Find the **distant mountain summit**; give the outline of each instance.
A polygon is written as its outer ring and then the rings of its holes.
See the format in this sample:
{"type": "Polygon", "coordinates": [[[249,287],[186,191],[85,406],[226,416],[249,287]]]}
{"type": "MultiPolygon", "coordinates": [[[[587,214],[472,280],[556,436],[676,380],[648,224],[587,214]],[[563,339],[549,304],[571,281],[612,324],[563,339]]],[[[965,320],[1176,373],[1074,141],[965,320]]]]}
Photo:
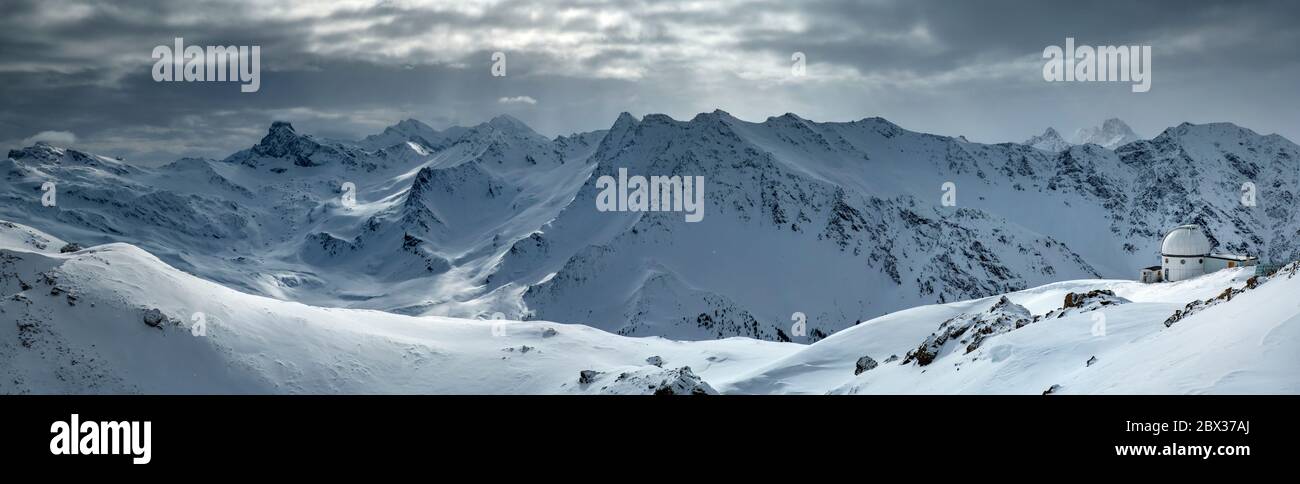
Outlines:
{"type": "Polygon", "coordinates": [[[1102,125],[1078,129],[1068,141],[1053,128],[1049,127],[1040,135],[1034,136],[1021,143],[1025,145],[1051,152],[1063,152],[1076,145],[1093,144],[1112,150],[1129,143],[1143,139],[1118,117],[1105,120],[1102,125]]]}
{"type": "Polygon", "coordinates": [[[1067,150],[1071,145],[1053,128],[1049,127],[1043,134],[1032,137],[1021,144],[1023,144],[1048,151],[1059,152],[1067,150]]]}
{"type": "Polygon", "coordinates": [[[1128,125],[1118,118],[1111,118],[1104,121],[1101,126],[1090,127],[1077,130],[1070,141],[1074,144],[1096,144],[1112,150],[1121,146],[1141,139],[1128,125]]]}

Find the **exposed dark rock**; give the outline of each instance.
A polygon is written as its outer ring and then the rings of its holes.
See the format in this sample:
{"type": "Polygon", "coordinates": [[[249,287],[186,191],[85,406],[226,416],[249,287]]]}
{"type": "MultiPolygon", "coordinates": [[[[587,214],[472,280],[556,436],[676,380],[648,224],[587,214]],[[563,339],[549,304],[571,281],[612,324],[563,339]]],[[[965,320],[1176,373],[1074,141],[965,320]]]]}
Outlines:
{"type": "Polygon", "coordinates": [[[1129,303],[1129,300],[1115,295],[1113,291],[1107,290],[1094,290],[1084,293],[1067,293],[1061,308],[1035,318],[1035,321],[1059,318],[1078,313],[1094,311],[1109,306],[1129,303]]]}
{"type": "Polygon", "coordinates": [[[143,318],[144,323],[152,327],[159,327],[169,319],[157,308],[152,308],[145,311],[143,318]]]}
{"type": "Polygon", "coordinates": [[[915,349],[907,353],[904,364],[916,361],[919,366],[929,365],[943,350],[951,340],[965,346],[965,353],[969,353],[979,348],[986,338],[1017,329],[1033,322],[1027,309],[1012,302],[1004,296],[987,311],[974,314],[962,314],[941,323],[938,332],[932,334],[915,349]]]}
{"type": "Polygon", "coordinates": [[[877,362],[869,356],[864,355],[856,361],[854,374],[858,375],[866,371],[872,370],[878,366],[877,362]]]}

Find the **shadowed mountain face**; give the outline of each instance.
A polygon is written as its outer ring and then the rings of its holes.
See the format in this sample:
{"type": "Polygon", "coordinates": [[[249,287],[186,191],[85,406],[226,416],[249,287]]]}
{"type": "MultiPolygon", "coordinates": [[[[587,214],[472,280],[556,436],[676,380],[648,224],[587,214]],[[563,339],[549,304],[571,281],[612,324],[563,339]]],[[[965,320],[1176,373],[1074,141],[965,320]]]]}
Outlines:
{"type": "Polygon", "coordinates": [[[310,304],[469,317],[495,314],[589,325],[627,335],[699,339],[747,336],[770,340],[813,341],[872,317],[911,306],[994,295],[1061,280],[1100,277],[1132,278],[1138,268],[1153,265],[1164,230],[1186,223],[1202,224],[1220,249],[1283,262],[1300,256],[1297,194],[1300,148],[1288,140],[1223,123],[1172,127],[1150,140],[1139,140],[1119,120],[1109,120],[1073,147],[1052,130],[1026,144],[989,145],[909,131],[877,117],[846,123],[816,123],[791,114],[751,124],[717,110],[682,122],[662,115],[620,116],[608,130],[547,139],[512,117],[440,131],[409,119],[359,141],[329,140],[297,132],[289,123],[275,122],[257,144],[221,160],[185,159],[154,169],[43,143],[10,152],[0,169],[0,216],[84,245],[118,241],[136,244],[182,270],[242,291],[310,304]],[[679,211],[598,211],[599,177],[617,177],[622,168],[631,176],[703,177],[704,218],[688,223],[679,211]],[[51,180],[58,189],[55,207],[41,205],[42,185],[51,180]],[[1242,204],[1242,186],[1254,185],[1256,205],[1242,204]]]}

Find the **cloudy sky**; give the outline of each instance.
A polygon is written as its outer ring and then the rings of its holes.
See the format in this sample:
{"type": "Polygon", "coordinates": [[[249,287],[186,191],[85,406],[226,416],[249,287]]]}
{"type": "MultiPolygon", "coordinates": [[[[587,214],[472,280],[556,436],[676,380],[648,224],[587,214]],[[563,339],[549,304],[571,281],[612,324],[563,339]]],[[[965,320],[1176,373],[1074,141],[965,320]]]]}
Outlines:
{"type": "Polygon", "coordinates": [[[408,117],[439,127],[480,122],[499,114],[512,114],[547,136],[607,128],[620,113],[664,113],[680,120],[718,108],[753,122],[790,111],[816,121],[844,121],[879,115],[910,129],[991,142],[1020,141],[1052,125],[1065,134],[1119,116],[1148,138],[1177,123],[1226,121],[1300,141],[1300,1],[1184,1],[1107,2],[862,0],[850,1],[726,0],[692,1],[347,0],[332,3],[255,0],[220,2],[161,0],[118,2],[6,0],[0,45],[0,148],[15,148],[39,139],[152,164],[185,156],[221,157],[257,142],[272,120],[289,120],[302,132],[357,139],[408,117]],[[1067,35],[1086,45],[1152,45],[1153,78],[1150,92],[1132,93],[1128,83],[1048,83],[1042,78],[1043,48],[1063,44],[1067,35]],[[261,90],[243,94],[234,83],[157,83],[151,77],[153,47],[171,44],[179,36],[189,45],[261,45],[261,90]],[[491,76],[492,53],[506,53],[506,77],[491,76]],[[792,76],[791,57],[797,51],[807,56],[806,76],[792,76]]]}

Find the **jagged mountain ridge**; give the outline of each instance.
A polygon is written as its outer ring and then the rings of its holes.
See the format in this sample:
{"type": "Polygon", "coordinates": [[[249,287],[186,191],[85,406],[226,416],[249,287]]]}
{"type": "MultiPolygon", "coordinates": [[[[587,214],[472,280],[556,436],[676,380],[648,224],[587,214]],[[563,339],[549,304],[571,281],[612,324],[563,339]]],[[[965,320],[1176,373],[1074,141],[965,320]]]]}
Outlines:
{"type": "Polygon", "coordinates": [[[1131,277],[1133,269],[1154,263],[1161,230],[1190,221],[1206,224],[1222,248],[1284,260],[1295,253],[1295,144],[1226,125],[1184,125],[1113,151],[1094,145],[1073,146],[1055,154],[1019,144],[988,145],[910,131],[876,117],[849,123],[817,123],[789,114],[750,124],[719,111],[681,122],[662,115],[620,116],[610,130],[546,139],[511,117],[439,132],[410,119],[356,143],[320,139],[277,123],[259,143],[222,161],[186,159],[155,170],[44,144],[12,152],[2,173],[10,183],[0,215],[85,243],[134,242],[184,270],[247,292],[322,305],[373,308],[410,314],[485,315],[495,312],[588,324],[626,334],[701,339],[743,335],[766,339],[815,340],[870,317],[911,305],[985,296],[1069,277],[1131,277]],[[593,180],[621,166],[645,174],[706,175],[705,221],[688,225],[678,213],[601,213],[594,210],[593,180]],[[1241,208],[1235,191],[1244,178],[1258,179],[1261,205],[1241,208]],[[47,178],[60,181],[60,207],[39,207],[39,184],[47,178]],[[339,186],[346,180],[358,185],[358,207],[341,207],[339,186]],[[956,184],[957,207],[939,205],[944,182],[956,184]],[[801,337],[790,328],[792,312],[806,313],[809,331],[801,337]]]}
{"type": "MultiPolygon", "coordinates": [[[[744,123],[720,111],[682,123],[657,114],[640,121],[622,115],[596,154],[596,177],[626,166],[630,172],[701,175],[717,184],[706,192],[706,217],[701,223],[686,223],[677,213],[599,213],[594,208],[595,188],[590,179],[567,210],[539,235],[517,243],[500,274],[526,279],[556,272],[523,296],[534,317],[587,323],[624,334],[656,334],[689,339],[741,336],[782,340],[794,338],[787,324],[793,312],[808,315],[808,335],[813,341],[853,324],[861,314],[922,301],[946,301],[1011,290],[1059,276],[1096,277],[1099,273],[1060,243],[985,212],[961,207],[934,207],[907,193],[876,194],[866,190],[874,180],[846,174],[845,170],[865,169],[873,159],[850,142],[871,143],[865,136],[888,138],[903,134],[894,124],[878,119],[842,124],[816,124],[788,115],[759,124],[744,123]],[[693,306],[647,309],[644,301],[664,292],[692,294],[693,306]],[[580,247],[570,258],[561,247],[580,247]],[[811,158],[825,163],[795,162],[811,158]]],[[[974,164],[953,164],[957,171],[973,170],[974,164]]],[[[957,163],[951,157],[935,158],[935,164],[957,163]]],[[[949,143],[936,137],[926,141],[949,143]]]]}
{"type": "Polygon", "coordinates": [[[1113,150],[1125,145],[1142,139],[1128,125],[1118,118],[1109,118],[1100,125],[1078,129],[1068,140],[1052,127],[1048,127],[1042,134],[1031,137],[1022,143],[1042,150],[1059,153],[1077,145],[1094,144],[1113,150]]]}
{"type": "Polygon", "coordinates": [[[438,132],[406,121],[360,142],[328,140],[297,132],[290,124],[276,121],[258,143],[223,160],[186,159],[158,168],[138,167],[112,159],[42,144],[10,152],[3,174],[7,181],[2,211],[8,218],[40,226],[81,243],[127,242],[137,244],[182,269],[251,293],[317,304],[418,312],[447,300],[469,300],[475,285],[461,282],[489,265],[491,255],[548,220],[567,199],[556,187],[581,181],[589,168],[583,162],[601,131],[548,140],[507,116],[480,125],[438,132]],[[39,187],[46,180],[58,182],[58,205],[41,207],[39,187]],[[344,206],[345,182],[355,188],[356,206],[344,206]]]}
{"type": "MultiPolygon", "coordinates": [[[[1204,198],[1170,197],[1161,211],[1147,206],[1170,188],[1146,181],[1181,167],[1139,162],[1157,153],[1121,151],[1127,159],[1097,145],[1074,146],[1056,155],[1014,144],[986,145],[907,131],[878,118],[851,123],[814,123],[789,115],[749,124],[717,111],[682,123],[657,114],[640,121],[622,115],[596,154],[596,175],[611,175],[618,166],[633,172],[704,176],[724,186],[708,190],[705,221],[693,225],[670,213],[601,213],[593,210],[595,189],[590,180],[569,208],[538,234],[517,243],[494,279],[521,281],[530,287],[523,297],[533,317],[586,323],[625,334],[665,334],[679,338],[743,336],[789,339],[791,313],[806,313],[812,340],[858,322],[855,315],[1009,291],[1072,273],[1070,277],[1129,277],[1136,268],[1157,262],[1157,245],[1164,230],[1195,211],[1214,215],[1195,219],[1206,223],[1231,217],[1242,224],[1222,234],[1223,248],[1272,253],[1280,261],[1296,250],[1285,234],[1296,232],[1295,207],[1269,205],[1273,217],[1237,204],[1237,196],[1223,188],[1253,171],[1219,163],[1233,153],[1197,150],[1187,157],[1214,169],[1214,188],[1196,191],[1204,198]],[[952,180],[964,196],[956,208],[938,206],[940,185],[952,180]],[[665,292],[694,303],[647,307],[645,300],[662,300],[665,292]],[[809,260],[807,253],[830,254],[827,260],[809,260]]],[[[1295,145],[1270,138],[1254,149],[1286,180],[1285,167],[1294,162],[1295,145]]],[[[1181,149],[1166,133],[1158,146],[1181,149]]],[[[1277,200],[1286,200],[1288,182],[1280,181],[1277,200]]]]}

